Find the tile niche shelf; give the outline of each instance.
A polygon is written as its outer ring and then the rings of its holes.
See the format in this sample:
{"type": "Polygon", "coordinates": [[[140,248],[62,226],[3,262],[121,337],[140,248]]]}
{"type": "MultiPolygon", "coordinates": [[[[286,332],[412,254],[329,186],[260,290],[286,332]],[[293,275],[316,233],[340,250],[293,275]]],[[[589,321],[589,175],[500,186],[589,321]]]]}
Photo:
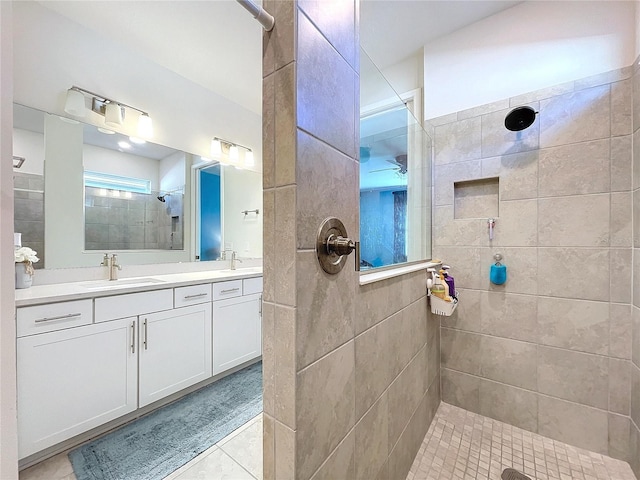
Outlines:
{"type": "Polygon", "coordinates": [[[468,181],[454,182],[454,218],[459,219],[482,218],[494,218],[499,216],[499,177],[494,177],[468,181]]]}

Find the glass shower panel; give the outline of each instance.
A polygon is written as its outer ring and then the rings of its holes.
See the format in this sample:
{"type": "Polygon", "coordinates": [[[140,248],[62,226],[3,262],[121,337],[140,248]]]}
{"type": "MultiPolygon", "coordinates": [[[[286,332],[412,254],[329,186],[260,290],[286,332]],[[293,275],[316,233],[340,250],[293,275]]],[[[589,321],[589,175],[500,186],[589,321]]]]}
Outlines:
{"type": "Polygon", "coordinates": [[[361,49],[360,84],[361,88],[360,133],[360,219],[361,269],[364,270],[429,259],[431,255],[431,139],[413,113],[421,111],[421,95],[417,90],[401,96],[396,93],[365,52],[361,49]]]}

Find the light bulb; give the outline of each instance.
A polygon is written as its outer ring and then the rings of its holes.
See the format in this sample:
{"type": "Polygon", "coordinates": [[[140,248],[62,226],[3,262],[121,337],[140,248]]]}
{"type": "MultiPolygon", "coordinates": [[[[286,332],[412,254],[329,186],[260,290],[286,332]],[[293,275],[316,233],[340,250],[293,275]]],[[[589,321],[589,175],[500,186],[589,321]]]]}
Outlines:
{"type": "Polygon", "coordinates": [[[123,116],[122,109],[120,105],[112,102],[106,104],[105,111],[105,124],[112,126],[117,126],[122,125],[123,121],[123,116]]]}
{"type": "Polygon", "coordinates": [[[229,149],[229,159],[233,162],[237,162],[239,157],[239,153],[238,148],[236,145],[231,145],[229,149]]]}
{"type": "Polygon", "coordinates": [[[248,150],[245,154],[244,162],[245,166],[250,167],[251,167],[255,166],[255,162],[254,155],[252,151],[253,150],[248,150]]]}
{"type": "Polygon", "coordinates": [[[148,114],[144,113],[140,115],[138,122],[138,136],[145,138],[149,138],[153,137],[153,129],[152,120],[148,114]]]}
{"type": "Polygon", "coordinates": [[[216,138],[214,138],[211,143],[211,154],[214,158],[219,157],[222,153],[222,146],[220,140],[216,138]]]}
{"type": "Polygon", "coordinates": [[[67,95],[64,109],[66,113],[76,116],[80,117],[84,117],[86,115],[85,98],[83,93],[74,89],[70,89],[67,91],[67,95]]]}

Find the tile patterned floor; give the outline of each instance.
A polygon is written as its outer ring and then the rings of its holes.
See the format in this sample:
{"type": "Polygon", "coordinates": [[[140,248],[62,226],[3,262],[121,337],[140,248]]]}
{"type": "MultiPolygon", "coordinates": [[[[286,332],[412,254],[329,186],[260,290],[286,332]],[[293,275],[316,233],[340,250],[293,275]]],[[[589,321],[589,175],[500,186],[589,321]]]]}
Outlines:
{"type": "Polygon", "coordinates": [[[447,404],[442,402],[410,470],[407,480],[500,480],[504,468],[514,468],[535,480],[637,480],[628,464],[618,460],[571,446],[447,404]]]}
{"type": "MultiPolygon", "coordinates": [[[[216,444],[165,478],[165,480],[262,480],[262,415],[259,415],[233,432],[216,444]]],[[[20,472],[19,480],[76,480],[71,464],[68,459],[66,451],[20,472]]]]}

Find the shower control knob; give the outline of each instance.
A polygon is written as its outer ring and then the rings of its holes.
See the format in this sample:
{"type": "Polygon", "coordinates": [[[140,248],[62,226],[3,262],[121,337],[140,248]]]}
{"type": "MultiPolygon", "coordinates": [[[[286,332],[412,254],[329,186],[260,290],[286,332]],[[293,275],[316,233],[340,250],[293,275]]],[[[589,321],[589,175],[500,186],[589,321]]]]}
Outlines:
{"type": "Polygon", "coordinates": [[[340,256],[345,255],[349,255],[356,247],[355,242],[354,242],[348,238],[331,234],[327,240],[327,253],[334,253],[340,256]]]}
{"type": "Polygon", "coordinates": [[[359,251],[359,243],[352,240],[348,237],[346,229],[343,223],[338,218],[330,217],[323,221],[318,231],[316,242],[316,254],[321,267],[327,273],[332,274],[336,274],[341,271],[347,260],[347,258],[354,250],[356,253],[355,266],[357,271],[359,271],[360,258],[359,251]]]}

